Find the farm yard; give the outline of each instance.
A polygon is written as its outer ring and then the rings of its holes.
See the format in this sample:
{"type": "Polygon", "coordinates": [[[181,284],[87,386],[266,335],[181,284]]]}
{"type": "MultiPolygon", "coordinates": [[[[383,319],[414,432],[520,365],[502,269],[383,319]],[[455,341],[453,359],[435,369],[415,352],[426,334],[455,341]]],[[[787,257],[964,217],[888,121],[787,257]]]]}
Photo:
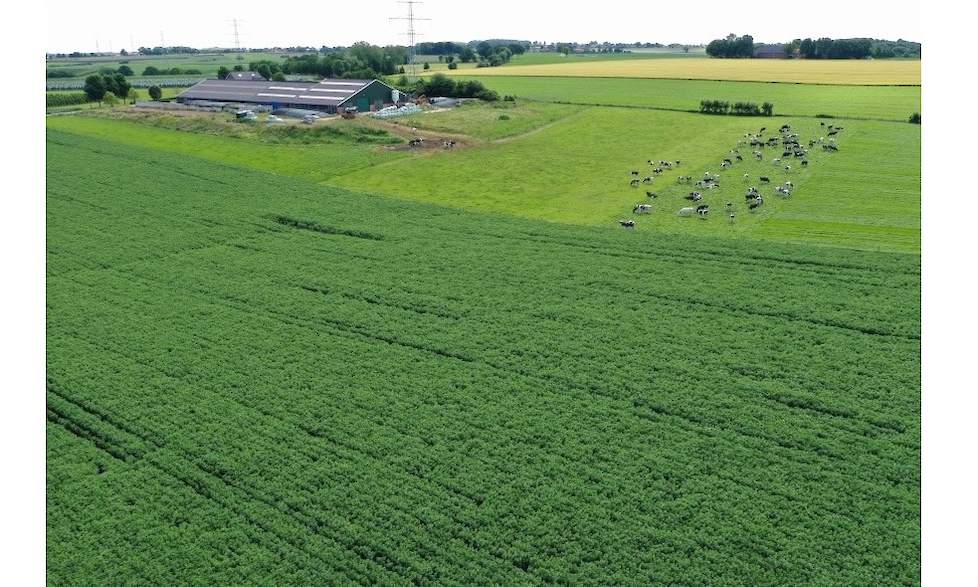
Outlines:
{"type": "MultiPolygon", "coordinates": [[[[48,583],[171,583],[176,576],[198,584],[319,584],[914,585],[920,583],[920,126],[906,121],[920,106],[920,86],[642,79],[681,65],[710,76],[700,56],[595,58],[527,55],[474,77],[514,101],[480,102],[388,120],[335,118],[278,127],[235,122],[233,115],[94,109],[47,118],[48,583]],[[696,113],[701,100],[774,102],[774,117],[696,113]],[[595,64],[634,79],[585,77],[595,64]]],[[[887,62],[847,72],[849,84],[912,81],[912,67],[887,62]]],[[[722,77],[736,80],[763,70],[730,60],[722,77]]],[[[818,81],[826,70],[802,67],[792,81],[818,81]]],[[[762,77],[787,76],[774,65],[762,77]]]]}

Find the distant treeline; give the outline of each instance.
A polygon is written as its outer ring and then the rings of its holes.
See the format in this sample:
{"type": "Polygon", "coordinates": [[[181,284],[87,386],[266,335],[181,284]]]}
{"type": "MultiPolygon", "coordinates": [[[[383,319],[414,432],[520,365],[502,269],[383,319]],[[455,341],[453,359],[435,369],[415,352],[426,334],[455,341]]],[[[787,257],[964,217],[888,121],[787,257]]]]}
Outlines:
{"type": "Polygon", "coordinates": [[[819,59],[909,58],[921,58],[921,44],[901,39],[894,41],[865,38],[835,39],[828,38],[810,39],[795,39],[789,43],[781,44],[756,45],[750,35],[737,36],[732,34],[723,39],[716,39],[707,45],[706,52],[710,57],[727,58],[749,58],[757,56],[759,48],[768,57],[819,59]]]}
{"type": "Polygon", "coordinates": [[[720,58],[749,58],[754,57],[754,44],[753,37],[749,35],[744,35],[740,37],[730,34],[724,39],[717,39],[712,41],[707,45],[706,50],[708,56],[720,58]]]}
{"type": "Polygon", "coordinates": [[[411,83],[406,76],[402,76],[394,85],[400,90],[409,94],[422,94],[431,97],[477,98],[487,101],[495,101],[499,99],[498,93],[487,88],[478,80],[456,80],[441,73],[437,73],[427,78],[420,78],[411,83]]]}

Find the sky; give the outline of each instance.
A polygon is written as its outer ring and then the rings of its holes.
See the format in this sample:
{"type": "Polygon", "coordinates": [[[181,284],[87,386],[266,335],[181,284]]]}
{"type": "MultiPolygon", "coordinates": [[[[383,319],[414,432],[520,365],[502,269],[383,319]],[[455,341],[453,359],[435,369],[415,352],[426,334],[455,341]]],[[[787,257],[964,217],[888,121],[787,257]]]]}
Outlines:
{"type": "MultiPolygon", "coordinates": [[[[916,0],[823,0],[812,2],[661,1],[606,0],[579,4],[506,0],[472,3],[455,0],[428,0],[415,6],[415,15],[432,19],[417,22],[418,41],[463,41],[491,38],[503,38],[553,42],[576,41],[646,42],[703,44],[731,33],[752,35],[757,42],[774,42],[809,37],[864,37],[921,40],[920,3],[916,0]]],[[[275,3],[238,0],[227,3],[175,0],[127,4],[118,2],[90,3],[73,0],[47,0],[47,52],[88,52],[127,49],[164,44],[198,47],[234,47],[233,19],[238,19],[241,47],[348,45],[361,40],[381,45],[406,43],[406,21],[389,19],[406,14],[407,6],[394,0],[362,0],[350,3],[292,0],[273,10],[275,3]]]]}

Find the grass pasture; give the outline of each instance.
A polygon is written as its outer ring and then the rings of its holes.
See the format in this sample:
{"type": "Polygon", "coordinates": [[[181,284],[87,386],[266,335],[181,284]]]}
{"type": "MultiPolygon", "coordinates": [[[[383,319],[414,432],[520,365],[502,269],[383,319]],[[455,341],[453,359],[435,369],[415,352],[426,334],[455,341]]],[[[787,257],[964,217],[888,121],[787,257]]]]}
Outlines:
{"type": "MultiPolygon", "coordinates": [[[[77,116],[47,119],[47,569],[51,584],[467,584],[767,585],[916,584],[920,579],[920,260],[909,255],[564,225],[360,194],[254,169],[222,163],[248,142],[77,116]]],[[[511,143],[485,146],[481,170],[553,183],[578,166],[639,142],[663,156],[712,147],[745,121],[719,118],[695,136],[675,136],[695,115],[656,113],[634,121],[635,111],[594,108],[511,143]],[[517,166],[513,146],[527,159],[547,132],[568,158],[559,167],[517,166]],[[599,142],[604,130],[616,130],[579,158],[573,132],[599,142]]],[[[456,188],[447,155],[414,158],[447,193],[456,188]]],[[[462,176],[479,186],[474,148],[454,152],[462,176]]],[[[856,151],[865,135],[867,128],[850,124],[846,147],[856,151]]],[[[293,151],[278,146],[283,164],[293,151]]]]}
{"type": "Polygon", "coordinates": [[[752,237],[915,252],[919,249],[920,129],[916,125],[847,120],[837,155],[814,150],[808,170],[795,163],[789,174],[770,163],[782,150],[768,149],[764,163],[753,162],[749,148],[740,148],[747,159],[723,174],[722,188],[706,195],[717,217],[704,222],[675,216],[678,209],[688,204],[682,197],[693,188],[674,183],[679,174],[701,177],[705,171],[714,171],[743,134],[765,124],[792,123],[802,137],[816,137],[822,132],[817,119],[714,117],[692,114],[611,108],[589,108],[516,139],[458,152],[443,152],[395,161],[378,168],[365,168],[333,178],[330,182],[352,189],[472,209],[568,223],[612,226],[617,219],[630,217],[635,202],[653,202],[655,212],[639,219],[639,229],[700,234],[752,237]],[[747,214],[742,193],[762,175],[771,176],[772,183],[763,194],[773,197],[773,184],[790,179],[796,184],[796,194],[789,200],[771,197],[759,213],[747,214]],[[628,187],[630,169],[649,175],[648,159],[682,160],[684,165],[657,178],[652,186],[628,187]],[[734,201],[737,219],[733,225],[724,221],[722,205],[734,201]],[[646,189],[660,194],[655,201],[645,199],[646,189]],[[754,178],[746,184],[741,178],[745,172],[754,178]]]}
{"type": "Polygon", "coordinates": [[[701,99],[718,99],[732,102],[743,101],[759,103],[773,102],[776,115],[811,116],[822,114],[838,117],[866,118],[906,122],[911,113],[921,111],[921,87],[865,86],[826,86],[724,81],[602,78],[481,76],[482,69],[478,75],[467,75],[466,79],[477,79],[503,95],[507,94],[533,100],[591,105],[622,106],[682,110],[698,110],[701,99]]]}
{"type": "Polygon", "coordinates": [[[920,60],[798,60],[776,59],[716,59],[699,57],[679,59],[630,59],[583,61],[489,68],[483,68],[485,76],[606,77],[717,80],[843,85],[921,85],[920,60]]]}

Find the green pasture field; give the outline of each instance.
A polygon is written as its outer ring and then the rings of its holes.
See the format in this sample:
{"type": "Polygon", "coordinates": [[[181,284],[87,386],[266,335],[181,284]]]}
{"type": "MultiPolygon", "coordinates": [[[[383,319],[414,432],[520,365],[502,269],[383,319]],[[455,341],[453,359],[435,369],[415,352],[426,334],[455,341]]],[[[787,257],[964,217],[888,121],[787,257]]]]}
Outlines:
{"type": "MultiPolygon", "coordinates": [[[[47,119],[47,581],[52,584],[323,585],[327,584],[906,585],[920,582],[920,259],[910,255],[558,224],[356,193],[246,168],[294,156],[288,146],[260,152],[244,165],[223,165],[252,142],[76,116],[47,119]]],[[[594,108],[524,138],[531,148],[547,133],[568,159],[552,167],[511,167],[527,184],[527,203],[542,183],[562,187],[561,175],[621,148],[605,179],[617,190],[633,158],[708,155],[749,121],[594,108]]],[[[514,142],[454,152],[459,177],[446,176],[450,155],[414,158],[446,192],[483,182],[469,158],[485,156],[481,171],[495,178],[514,142]]],[[[848,124],[840,158],[887,139],[874,124],[848,124]]]]}
{"type": "Polygon", "coordinates": [[[921,111],[921,91],[919,86],[842,86],[724,81],[550,77],[517,77],[503,76],[481,77],[467,75],[465,79],[477,79],[501,95],[507,94],[542,101],[687,110],[698,110],[701,100],[747,101],[757,103],[772,102],[775,114],[802,116],[826,115],[844,117],[907,121],[911,113],[921,111]]]}
{"type": "Polygon", "coordinates": [[[199,129],[207,132],[190,132],[148,125],[130,120],[75,115],[48,118],[46,127],[108,140],[132,147],[148,147],[159,151],[185,154],[212,161],[320,182],[340,174],[406,156],[408,154],[373,147],[359,148],[347,141],[306,144],[286,144],[211,134],[211,129],[199,129]]]}
{"type": "MultiPolygon", "coordinates": [[[[124,109],[129,105],[121,102],[113,107],[95,102],[86,102],[81,104],[62,106],[50,106],[46,108],[46,113],[62,113],[79,111],[97,110],[124,109]]],[[[161,88],[162,96],[163,99],[172,98],[183,92],[186,88],[161,88]]],[[[145,101],[150,99],[147,89],[141,88],[135,88],[140,97],[138,101],[145,101]]],[[[72,91],[49,91],[48,94],[57,94],[64,93],[73,94],[84,93],[79,91],[76,90],[72,91]]]]}
{"type": "MultiPolygon", "coordinates": [[[[791,123],[805,141],[825,134],[818,119],[717,117],[694,114],[614,108],[589,108],[563,118],[542,129],[510,141],[494,143],[475,149],[434,153],[338,176],[330,181],[344,187],[484,211],[497,212],[559,222],[613,226],[617,219],[630,218],[635,203],[653,203],[653,213],[637,218],[639,229],[754,237],[913,252],[919,251],[920,187],[920,127],[912,124],[846,120],[838,154],[814,149],[808,169],[795,162],[790,173],[770,162],[781,155],[781,149],[766,149],[764,162],[755,162],[748,147],[739,148],[746,160],[722,173],[721,189],[706,193],[716,217],[704,221],[676,216],[678,209],[690,204],[682,198],[695,187],[676,184],[677,175],[691,175],[698,180],[706,171],[715,172],[745,132],[791,123]],[[642,177],[652,175],[647,160],[682,160],[682,165],[638,189],[629,187],[630,170],[639,170],[642,177]],[[742,193],[751,185],[763,186],[767,204],[755,214],[747,211],[742,193]],[[773,185],[791,180],[797,189],[787,201],[775,196],[773,185]],[[735,222],[725,220],[724,203],[734,202],[735,222]],[[765,187],[758,182],[761,175],[769,176],[772,183],[765,187]],[[645,198],[646,190],[659,194],[655,201],[645,198]]],[[[425,113],[418,118],[439,116],[425,113]]]]}
{"type": "Polygon", "coordinates": [[[576,106],[524,101],[515,102],[500,101],[489,104],[466,102],[457,108],[427,112],[415,115],[390,119],[390,122],[403,126],[448,133],[457,133],[482,139],[495,140],[526,133],[576,113],[581,109],[576,106]]]}

